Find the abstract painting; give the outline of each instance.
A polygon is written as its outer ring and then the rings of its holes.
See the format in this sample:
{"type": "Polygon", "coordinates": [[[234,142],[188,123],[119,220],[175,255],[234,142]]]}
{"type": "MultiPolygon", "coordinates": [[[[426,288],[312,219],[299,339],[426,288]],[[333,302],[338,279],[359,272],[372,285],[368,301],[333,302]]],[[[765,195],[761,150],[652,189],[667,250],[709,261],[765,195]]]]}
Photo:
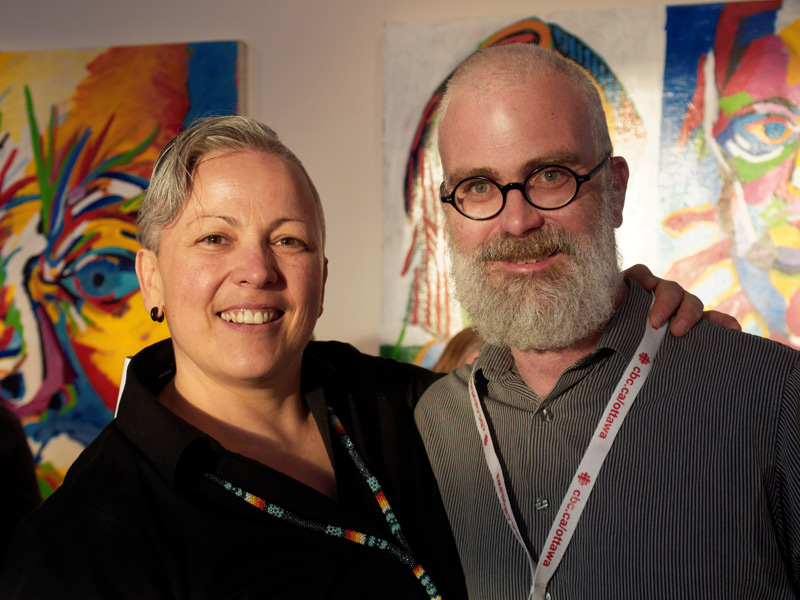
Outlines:
{"type": "Polygon", "coordinates": [[[236,42],[199,43],[0,53],[0,370],[0,393],[3,401],[21,420],[35,459],[42,495],[47,497],[60,483],[68,466],[113,416],[125,357],[168,335],[165,325],[151,322],[142,303],[134,268],[136,250],[135,225],[137,211],[159,149],[197,116],[238,113],[242,47],[236,42]]]}
{"type": "Polygon", "coordinates": [[[668,8],[664,108],[660,173],[660,196],[665,214],[665,253],[675,258],[665,274],[697,292],[712,305],[737,317],[746,330],[800,348],[800,171],[798,151],[800,136],[800,6],[782,8],[780,1],[769,1],[674,7],[668,8]]]}

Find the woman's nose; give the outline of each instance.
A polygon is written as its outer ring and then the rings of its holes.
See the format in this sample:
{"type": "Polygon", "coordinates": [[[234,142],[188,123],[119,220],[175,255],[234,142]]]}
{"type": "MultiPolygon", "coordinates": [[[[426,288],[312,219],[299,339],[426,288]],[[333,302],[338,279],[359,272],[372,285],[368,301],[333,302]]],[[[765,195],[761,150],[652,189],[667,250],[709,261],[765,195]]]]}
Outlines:
{"type": "Polygon", "coordinates": [[[243,246],[235,256],[234,278],[238,284],[260,287],[274,283],[278,278],[278,272],[275,257],[268,246],[260,244],[243,246]]]}

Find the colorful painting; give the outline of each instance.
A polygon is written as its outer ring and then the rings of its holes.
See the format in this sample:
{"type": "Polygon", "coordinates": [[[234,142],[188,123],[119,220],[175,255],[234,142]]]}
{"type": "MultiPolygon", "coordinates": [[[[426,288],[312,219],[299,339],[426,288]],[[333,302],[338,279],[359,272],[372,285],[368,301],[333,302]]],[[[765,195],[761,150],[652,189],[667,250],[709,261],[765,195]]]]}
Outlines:
{"type": "Polygon", "coordinates": [[[668,8],[664,108],[660,189],[665,216],[665,251],[678,257],[665,273],[697,292],[714,307],[737,316],[746,330],[800,348],[800,172],[798,150],[800,137],[800,6],[769,1],[674,7],[668,8]]]}
{"type": "Polygon", "coordinates": [[[237,42],[195,43],[60,51],[0,52],[0,319],[0,394],[4,403],[21,419],[34,455],[42,493],[46,497],[58,486],[71,462],[113,417],[124,358],[168,335],[165,325],[152,323],[142,303],[134,268],[136,250],[135,219],[158,150],[197,116],[227,114],[240,111],[238,71],[243,52],[237,42]]]}
{"type": "Polygon", "coordinates": [[[615,153],[626,157],[632,167],[623,224],[618,235],[624,266],[641,261],[699,294],[711,306],[736,315],[748,331],[800,346],[800,233],[799,175],[792,175],[797,156],[798,100],[800,85],[796,20],[779,2],[771,1],[541,15],[512,21],[503,19],[386,25],[385,143],[382,354],[428,366],[433,365],[445,341],[468,324],[451,291],[438,190],[442,175],[434,143],[438,105],[445,79],[460,62],[480,47],[511,42],[535,43],[552,49],[584,66],[596,82],[604,100],[615,153]],[[746,208],[734,216],[731,207],[746,208]],[[727,271],[727,281],[714,271],[727,271]]]}

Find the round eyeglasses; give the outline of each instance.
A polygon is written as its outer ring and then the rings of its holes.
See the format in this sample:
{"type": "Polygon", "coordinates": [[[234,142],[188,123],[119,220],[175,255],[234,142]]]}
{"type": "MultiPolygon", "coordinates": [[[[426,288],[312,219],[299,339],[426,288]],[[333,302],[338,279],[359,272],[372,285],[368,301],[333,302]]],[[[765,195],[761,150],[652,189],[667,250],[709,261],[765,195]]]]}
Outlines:
{"type": "Polygon", "coordinates": [[[514,182],[502,185],[490,178],[482,176],[470,177],[459,182],[450,194],[446,194],[443,182],[440,191],[440,198],[443,203],[450,204],[462,215],[473,220],[487,220],[496,217],[504,209],[508,192],[514,189],[519,190],[530,205],[540,210],[554,210],[564,207],[574,200],[582,184],[592,179],[611,158],[610,153],[586,175],[579,175],[570,169],[560,165],[548,164],[537,167],[525,178],[524,182],[514,182]]]}

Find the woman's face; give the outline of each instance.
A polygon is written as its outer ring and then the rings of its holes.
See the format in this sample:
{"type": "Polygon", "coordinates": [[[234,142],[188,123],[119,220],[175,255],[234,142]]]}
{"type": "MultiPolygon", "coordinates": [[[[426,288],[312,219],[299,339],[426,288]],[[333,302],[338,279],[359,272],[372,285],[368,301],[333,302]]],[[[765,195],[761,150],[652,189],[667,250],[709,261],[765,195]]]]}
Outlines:
{"type": "MultiPolygon", "coordinates": [[[[274,156],[254,151],[222,151],[205,157],[197,167],[189,200],[181,215],[163,231],[157,256],[142,250],[141,262],[152,261],[151,280],[142,282],[143,291],[152,285],[147,306],[164,306],[175,350],[177,371],[176,386],[184,396],[219,386],[259,387],[272,382],[293,381],[292,376],[299,373],[300,359],[322,309],[326,267],[322,244],[321,218],[310,187],[299,168],[274,156]]],[[[149,278],[146,269],[139,276],[149,278]]]]}

